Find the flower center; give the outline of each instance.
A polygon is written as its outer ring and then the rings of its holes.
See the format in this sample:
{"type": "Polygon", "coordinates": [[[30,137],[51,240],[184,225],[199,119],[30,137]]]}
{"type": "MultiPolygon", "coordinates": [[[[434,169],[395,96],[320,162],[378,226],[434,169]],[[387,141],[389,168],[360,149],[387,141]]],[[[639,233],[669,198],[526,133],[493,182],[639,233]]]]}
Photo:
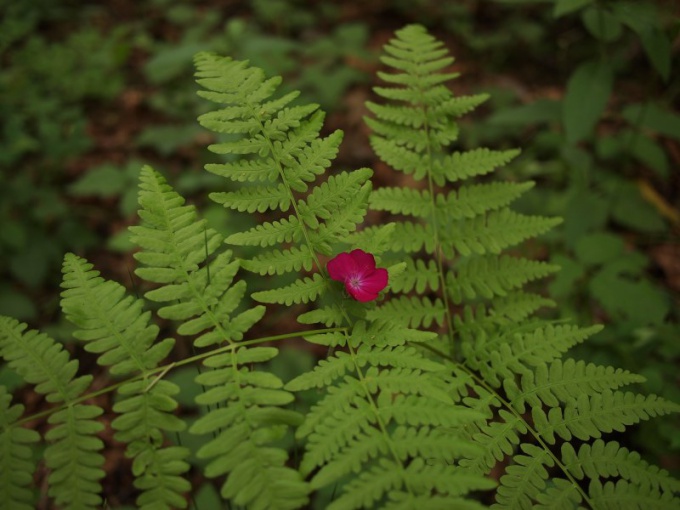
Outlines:
{"type": "Polygon", "coordinates": [[[352,287],[352,288],[357,289],[361,287],[361,283],[362,281],[359,275],[351,275],[347,280],[347,284],[352,287]]]}

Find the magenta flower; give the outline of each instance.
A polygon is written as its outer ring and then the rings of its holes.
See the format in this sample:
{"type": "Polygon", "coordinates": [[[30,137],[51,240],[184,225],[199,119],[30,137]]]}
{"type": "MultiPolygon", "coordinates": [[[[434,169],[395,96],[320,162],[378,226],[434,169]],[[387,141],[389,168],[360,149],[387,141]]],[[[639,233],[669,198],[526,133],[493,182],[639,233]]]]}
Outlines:
{"type": "Polygon", "coordinates": [[[327,267],[329,276],[334,280],[343,282],[348,293],[355,299],[361,302],[368,302],[376,299],[379,293],[388,285],[388,271],[383,268],[376,268],[374,256],[359,249],[355,249],[349,253],[345,252],[339,254],[328,262],[327,267]]]}

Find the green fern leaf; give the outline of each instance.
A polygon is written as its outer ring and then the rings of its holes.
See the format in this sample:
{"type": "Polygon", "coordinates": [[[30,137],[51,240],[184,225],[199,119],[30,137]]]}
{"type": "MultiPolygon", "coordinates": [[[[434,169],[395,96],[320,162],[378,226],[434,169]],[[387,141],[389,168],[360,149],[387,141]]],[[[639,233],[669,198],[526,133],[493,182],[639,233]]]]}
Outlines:
{"type": "Polygon", "coordinates": [[[428,190],[416,190],[408,188],[382,188],[372,192],[370,197],[369,204],[375,210],[387,211],[396,214],[401,214],[424,218],[428,217],[432,212],[432,200],[428,190]]]}
{"type": "Polygon", "coordinates": [[[242,212],[245,211],[252,213],[257,211],[261,213],[270,209],[275,210],[279,209],[286,212],[289,209],[291,200],[288,191],[282,184],[275,187],[271,186],[266,187],[246,188],[235,191],[216,193],[211,193],[210,198],[217,203],[242,212]]]}
{"type": "Polygon", "coordinates": [[[570,401],[574,396],[579,394],[594,395],[605,390],[616,389],[625,385],[644,382],[645,378],[624,370],[605,366],[600,366],[570,359],[563,360],[556,360],[549,364],[538,365],[535,372],[527,372],[522,375],[520,386],[513,380],[507,378],[504,382],[504,388],[512,406],[521,413],[525,413],[525,403],[533,407],[539,407],[545,404],[551,407],[556,407],[563,403],[570,401]]]}
{"type": "MultiPolygon", "coordinates": [[[[304,313],[298,316],[298,322],[305,324],[311,324],[320,323],[325,325],[326,327],[339,326],[343,324],[345,320],[342,309],[336,305],[331,305],[304,313]]],[[[309,339],[307,340],[318,344],[318,339],[309,339]]],[[[344,340],[345,336],[339,335],[344,340]]],[[[314,338],[318,337],[310,337],[314,338]]]]}
{"type": "Polygon", "coordinates": [[[435,261],[431,260],[427,261],[420,259],[416,259],[406,258],[404,271],[394,278],[390,278],[390,289],[395,292],[409,292],[413,290],[418,294],[423,294],[428,288],[433,291],[439,290],[439,272],[435,261]]]}
{"type": "Polygon", "coordinates": [[[499,209],[508,205],[535,185],[530,181],[525,183],[499,182],[465,186],[461,186],[457,192],[452,192],[447,195],[437,195],[436,200],[437,209],[445,221],[453,221],[465,218],[473,218],[488,211],[499,209]]]}
{"type": "Polygon", "coordinates": [[[112,423],[118,440],[127,443],[126,455],[133,459],[133,471],[135,475],[135,486],[143,491],[137,501],[141,508],[185,508],[186,503],[182,493],[190,490],[190,483],[180,476],[189,470],[188,449],[176,447],[162,448],[163,432],[177,432],[184,429],[184,422],[171,413],[178,405],[172,397],[180,391],[175,384],[161,380],[152,385],[148,379],[148,372],[157,367],[173,347],[175,341],[170,338],[154,344],[158,331],[158,326],[148,324],[150,313],[142,312],[143,302],[125,295],[125,289],[117,283],[103,280],[87,261],[72,254],[66,254],[63,265],[62,308],[68,320],[78,327],[73,336],[87,342],[86,349],[99,354],[98,364],[111,367],[111,373],[117,375],[144,374],[144,379],[125,384],[118,390],[123,399],[114,405],[114,411],[120,414],[112,423]]]}
{"type": "Polygon", "coordinates": [[[303,269],[310,271],[313,265],[313,254],[305,244],[299,248],[295,247],[283,251],[273,250],[259,255],[252,259],[241,262],[241,266],[248,271],[256,272],[262,275],[284,274],[293,271],[299,271],[303,269]]]}
{"type": "Polygon", "coordinates": [[[651,465],[644,461],[639,454],[619,445],[616,441],[606,442],[599,439],[590,444],[583,444],[577,453],[570,443],[563,443],[562,448],[562,460],[571,474],[581,481],[586,476],[593,480],[601,477],[619,477],[633,484],[647,487],[667,493],[680,492],[680,481],[671,477],[667,471],[651,465]]]}
{"type": "Polygon", "coordinates": [[[505,296],[509,291],[520,288],[528,282],[545,277],[558,270],[559,267],[542,262],[507,256],[483,256],[463,259],[455,272],[451,272],[446,275],[449,290],[454,303],[461,303],[464,298],[471,299],[481,296],[487,299],[492,299],[496,296],[505,296]]]}
{"type": "Polygon", "coordinates": [[[10,407],[11,397],[4,386],[0,386],[0,499],[6,507],[18,510],[31,510],[35,507],[33,491],[28,487],[32,481],[32,475],[35,467],[32,459],[31,446],[40,440],[39,434],[32,430],[14,424],[23,414],[24,406],[17,404],[10,407]]]}
{"type": "Polygon", "coordinates": [[[337,155],[339,146],[343,137],[343,133],[337,130],[325,138],[315,138],[315,134],[320,129],[323,116],[319,115],[317,119],[312,119],[313,124],[309,124],[316,130],[305,136],[301,136],[296,133],[290,143],[285,148],[291,151],[296,156],[292,158],[286,157],[284,153],[282,159],[283,171],[286,181],[293,190],[305,193],[308,189],[308,183],[314,181],[316,177],[323,174],[337,155]]]}
{"type": "Polygon", "coordinates": [[[307,277],[302,279],[297,280],[293,283],[283,288],[257,292],[252,295],[253,299],[265,303],[276,303],[288,305],[301,303],[305,303],[316,300],[316,298],[324,293],[328,284],[326,280],[316,272],[311,278],[307,277]]]}
{"type": "Polygon", "coordinates": [[[231,244],[243,246],[259,246],[266,247],[284,243],[299,242],[302,238],[303,232],[301,224],[296,216],[290,216],[286,219],[282,219],[271,223],[267,222],[242,233],[232,234],[227,238],[227,242],[231,244]]]}
{"type": "Polygon", "coordinates": [[[395,323],[414,328],[422,327],[427,328],[433,324],[442,325],[444,321],[445,309],[443,303],[439,298],[433,301],[426,297],[420,298],[415,297],[411,298],[403,296],[391,300],[383,305],[368,312],[367,317],[372,320],[391,321],[395,323]]]}
{"type": "Polygon", "coordinates": [[[318,218],[325,220],[331,219],[336,211],[343,209],[350,201],[353,196],[360,192],[364,183],[371,177],[372,171],[368,169],[360,169],[350,173],[345,172],[329,177],[328,181],[315,188],[305,201],[300,202],[298,206],[302,219],[313,229],[319,226],[318,218]]]}
{"type": "Polygon", "coordinates": [[[213,438],[199,449],[198,457],[211,460],[206,469],[206,476],[213,477],[228,474],[227,480],[222,486],[221,495],[235,503],[255,508],[268,508],[284,510],[298,508],[307,502],[309,489],[296,471],[286,467],[287,453],[279,448],[268,447],[264,444],[280,439],[285,432],[285,424],[297,425],[301,420],[300,414],[278,408],[294,400],[292,395],[282,389],[283,383],[273,374],[249,370],[245,364],[267,361],[275,356],[278,351],[272,348],[251,348],[242,347],[225,354],[218,354],[207,359],[205,364],[215,370],[201,374],[195,380],[209,389],[197,397],[197,403],[204,405],[217,405],[218,407],[196,421],[190,431],[195,434],[213,434],[213,438]]]}
{"type": "Polygon", "coordinates": [[[101,503],[99,480],[105,475],[101,467],[105,458],[98,452],[103,448],[103,443],[96,435],[104,428],[100,422],[93,420],[104,412],[100,407],[74,403],[89,386],[92,376],[74,377],[78,367],[77,360],[69,360],[68,352],[48,336],[33,330],[26,331],[27,326],[13,319],[0,316],[0,354],[8,363],[10,367],[26,381],[36,385],[35,390],[46,395],[47,402],[68,404],[65,408],[52,414],[48,421],[53,426],[44,437],[51,443],[45,452],[46,465],[51,471],[48,478],[49,494],[57,504],[66,508],[97,508],[101,503]]]}
{"type": "Polygon", "coordinates": [[[537,366],[556,359],[569,349],[602,329],[601,325],[584,328],[573,326],[560,326],[544,325],[539,322],[534,326],[530,325],[524,326],[528,331],[514,331],[510,328],[498,336],[494,336],[488,341],[483,337],[479,337],[477,344],[473,347],[475,355],[466,362],[479,369],[484,375],[488,383],[496,387],[501,384],[500,377],[512,377],[516,374],[525,374],[530,366],[537,366]]]}
{"type": "Polygon", "coordinates": [[[526,434],[528,430],[524,420],[520,417],[501,409],[498,416],[500,420],[487,423],[479,427],[478,431],[471,436],[475,444],[483,448],[482,454],[461,461],[461,465],[466,467],[477,473],[486,473],[498,462],[504,459],[506,455],[512,455],[516,446],[520,444],[520,434],[526,434]]]}
{"type": "Polygon", "coordinates": [[[541,510],[572,510],[577,507],[582,501],[582,497],[577,487],[570,481],[558,478],[551,479],[551,486],[547,487],[545,491],[536,495],[536,499],[539,503],[533,506],[534,509],[541,510]]]}
{"type": "Polygon", "coordinates": [[[236,182],[275,182],[278,176],[278,174],[274,160],[271,158],[260,160],[238,160],[233,162],[216,164],[216,163],[205,165],[206,170],[212,173],[222,177],[228,178],[236,182]]]}
{"type": "Polygon", "coordinates": [[[563,408],[552,408],[546,413],[540,408],[532,408],[532,414],[533,420],[546,442],[555,444],[555,434],[568,442],[574,437],[584,440],[592,438],[600,438],[603,432],[623,431],[625,427],[653,417],[680,411],[680,406],[664,400],[654,395],[646,396],[629,392],[612,391],[607,390],[592,396],[578,395],[563,408]]]}
{"type": "Polygon", "coordinates": [[[620,480],[615,483],[610,481],[603,484],[596,480],[591,480],[589,487],[589,498],[595,508],[620,508],[646,510],[667,510],[677,505],[678,500],[667,493],[661,494],[656,489],[644,488],[630,484],[624,480],[620,480]]]}
{"type": "Polygon", "coordinates": [[[502,209],[498,211],[493,211],[485,216],[478,216],[471,220],[463,223],[453,223],[439,231],[445,246],[451,246],[463,256],[469,256],[474,253],[480,255],[487,253],[497,254],[506,248],[516,245],[525,240],[542,234],[560,223],[560,219],[521,215],[508,209],[502,209]]]}
{"type": "Polygon", "coordinates": [[[506,468],[506,474],[501,478],[499,487],[496,494],[496,503],[490,508],[495,509],[529,509],[533,507],[532,501],[539,493],[545,489],[548,476],[547,468],[554,467],[554,462],[549,451],[530,444],[523,444],[522,449],[525,455],[515,455],[513,459],[514,464],[506,468]]]}
{"type": "Polygon", "coordinates": [[[440,176],[438,184],[444,179],[449,182],[455,182],[473,177],[489,174],[497,168],[506,165],[521,152],[516,149],[501,151],[496,151],[484,148],[480,148],[464,152],[454,152],[451,156],[446,156],[433,162],[433,174],[440,176]]]}

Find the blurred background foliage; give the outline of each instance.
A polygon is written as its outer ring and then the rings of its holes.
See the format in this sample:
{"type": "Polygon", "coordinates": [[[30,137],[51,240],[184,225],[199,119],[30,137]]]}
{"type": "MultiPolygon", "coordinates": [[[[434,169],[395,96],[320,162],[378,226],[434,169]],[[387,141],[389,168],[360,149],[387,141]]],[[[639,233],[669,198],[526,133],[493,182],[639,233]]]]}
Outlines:
{"type": "MultiPolygon", "coordinates": [[[[457,94],[490,92],[490,102],[463,126],[459,149],[523,147],[522,158],[501,173],[508,180],[537,180],[538,186],[518,205],[524,212],[565,217],[564,225],[524,250],[562,266],[562,273],[544,285],[543,291],[559,304],[551,313],[557,320],[606,323],[607,328],[575,354],[594,362],[619,366],[647,376],[646,390],[680,402],[679,378],[680,346],[680,131],[680,8],[675,0],[384,0],[336,2],[293,0],[103,0],[0,0],[0,268],[0,312],[44,328],[57,318],[61,259],[67,250],[86,256],[107,276],[135,288],[126,227],[135,221],[137,172],[147,162],[164,173],[179,191],[190,198],[216,228],[229,229],[229,222],[246,221],[209,202],[205,194],[226,185],[201,169],[213,156],[204,147],[213,141],[195,120],[208,106],[195,95],[192,58],[197,51],[210,50],[250,61],[272,75],[284,75],[284,89],[301,89],[304,102],[317,102],[328,112],[327,130],[344,129],[346,138],[337,162],[341,167],[373,167],[380,186],[395,178],[383,171],[371,153],[362,119],[382,46],[396,29],[413,22],[422,23],[451,49],[462,76],[455,84],[457,94]]],[[[624,440],[676,473],[680,462],[680,427],[670,418],[645,424],[624,440]]],[[[292,363],[309,364],[313,354],[298,350],[280,360],[283,375],[292,363]]],[[[286,316],[275,316],[260,327],[265,334],[285,329],[286,316]]],[[[68,342],[68,329],[58,324],[50,332],[68,342]]],[[[12,376],[0,368],[0,381],[9,382],[12,376]]]]}

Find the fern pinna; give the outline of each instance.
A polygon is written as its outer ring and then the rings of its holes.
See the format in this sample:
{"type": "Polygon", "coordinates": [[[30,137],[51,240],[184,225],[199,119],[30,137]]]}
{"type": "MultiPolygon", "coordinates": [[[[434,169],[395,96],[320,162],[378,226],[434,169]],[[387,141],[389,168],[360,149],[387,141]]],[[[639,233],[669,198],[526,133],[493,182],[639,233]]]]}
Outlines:
{"type": "MultiPolygon", "coordinates": [[[[374,88],[385,104],[367,103],[373,116],[365,120],[373,131],[371,143],[378,156],[395,170],[411,175],[413,188],[387,187],[371,192],[371,208],[395,214],[395,233],[389,246],[395,257],[406,262],[406,269],[392,281],[392,289],[402,294],[366,314],[368,318],[419,327],[437,326],[441,341],[429,344],[449,366],[452,377],[468,389],[456,391],[456,399],[485,416],[466,428],[466,437],[483,451],[460,462],[472,473],[489,473],[500,462],[508,462],[495,495],[494,508],[668,508],[679,503],[673,496],[679,486],[666,473],[649,465],[614,442],[605,443],[601,437],[647,418],[679,410],[678,406],[654,396],[644,396],[618,389],[644,379],[628,372],[561,357],[570,348],[600,330],[599,326],[584,328],[531,318],[533,311],[552,303],[538,295],[522,291],[524,284],[558,270],[552,265],[500,253],[523,240],[541,234],[559,222],[555,219],[522,216],[507,206],[534,183],[467,183],[468,178],[489,174],[519,154],[516,150],[495,151],[484,149],[453,151],[449,148],[460,133],[455,119],[487,99],[483,95],[455,97],[444,84],[457,75],[442,71],[453,62],[446,49],[420,26],[409,26],[397,32],[397,37],[387,44],[382,61],[394,71],[378,73],[387,86],[374,88]],[[577,452],[569,441],[583,442],[577,452]]],[[[373,228],[356,235],[373,236],[373,228]]]]}

